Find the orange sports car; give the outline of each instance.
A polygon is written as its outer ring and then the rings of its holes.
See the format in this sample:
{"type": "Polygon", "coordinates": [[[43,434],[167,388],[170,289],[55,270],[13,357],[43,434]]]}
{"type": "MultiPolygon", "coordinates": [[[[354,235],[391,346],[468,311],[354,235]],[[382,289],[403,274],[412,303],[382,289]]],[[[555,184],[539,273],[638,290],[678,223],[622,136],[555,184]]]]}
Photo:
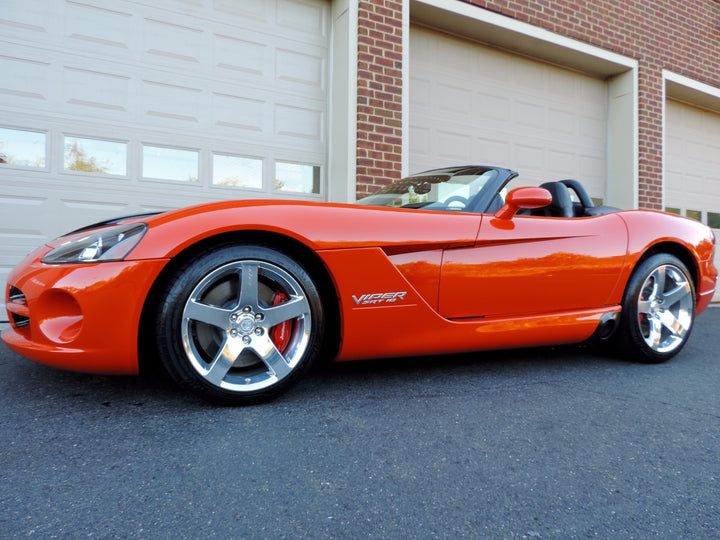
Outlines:
{"type": "Polygon", "coordinates": [[[346,360],[578,343],[594,339],[614,340],[620,353],[642,362],[661,362],[677,354],[689,338],[695,317],[710,304],[718,275],[713,263],[715,239],[710,228],[689,219],[654,211],[626,211],[594,205],[580,183],[570,180],[508,190],[518,173],[498,167],[470,166],[434,170],[404,178],[353,205],[259,200],[217,202],[158,214],[125,217],[79,229],[37,249],[9,275],[5,300],[11,325],[1,336],[10,349],[36,361],[60,368],[106,374],[129,374],[158,361],[180,385],[218,404],[256,403],[284,392],[320,357],[346,360]]]}

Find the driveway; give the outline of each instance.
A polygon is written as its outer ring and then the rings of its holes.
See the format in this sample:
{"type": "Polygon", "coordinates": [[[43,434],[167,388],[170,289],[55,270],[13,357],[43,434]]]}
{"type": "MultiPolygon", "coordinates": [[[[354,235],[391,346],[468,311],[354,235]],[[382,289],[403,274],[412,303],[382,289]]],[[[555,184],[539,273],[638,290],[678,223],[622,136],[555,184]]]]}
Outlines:
{"type": "Polygon", "coordinates": [[[75,538],[494,538],[718,538],[720,527],[720,308],[713,307],[700,317],[688,344],[679,356],[665,365],[634,365],[584,348],[540,349],[418,359],[399,359],[338,365],[316,371],[290,393],[269,404],[247,408],[214,408],[183,394],[167,381],[127,377],[103,377],[63,372],[28,362],[0,345],[0,486],[0,537],[75,538]]]}

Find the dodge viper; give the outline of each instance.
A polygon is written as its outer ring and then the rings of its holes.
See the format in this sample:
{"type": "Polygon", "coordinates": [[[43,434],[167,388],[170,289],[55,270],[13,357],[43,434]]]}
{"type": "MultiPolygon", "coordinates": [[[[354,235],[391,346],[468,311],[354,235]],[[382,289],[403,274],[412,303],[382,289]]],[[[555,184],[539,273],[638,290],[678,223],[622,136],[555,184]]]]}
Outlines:
{"type": "Polygon", "coordinates": [[[59,368],[105,374],[133,374],[156,361],[182,386],[215,403],[254,404],[287,391],[319,357],[341,360],[423,355],[577,343],[608,339],[622,355],[643,362],[663,362],[678,353],[689,338],[695,317],[711,303],[718,273],[713,264],[715,239],[710,228],[686,218],[658,212],[596,206],[578,181],[568,180],[512,189],[518,173],[498,167],[468,166],[434,170],[407,177],[354,204],[256,200],[216,202],[163,213],[130,216],[92,225],[58,238],[29,255],[9,276],[5,301],[11,325],[1,335],[9,348],[33,360],[59,368]]]}

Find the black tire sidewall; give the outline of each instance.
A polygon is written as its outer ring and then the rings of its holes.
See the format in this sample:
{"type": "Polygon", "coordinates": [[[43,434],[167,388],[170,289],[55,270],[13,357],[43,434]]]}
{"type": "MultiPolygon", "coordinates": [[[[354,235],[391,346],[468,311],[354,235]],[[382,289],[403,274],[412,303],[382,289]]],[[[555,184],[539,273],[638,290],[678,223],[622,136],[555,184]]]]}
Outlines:
{"type": "Polygon", "coordinates": [[[173,379],[186,389],[213,403],[223,405],[239,405],[260,403],[277,396],[296,383],[315,361],[321,347],[324,330],[324,314],[320,294],[308,271],[295,259],[271,247],[260,244],[232,244],[210,248],[198,253],[180,265],[172,272],[159,296],[155,319],[155,341],[158,355],[162,364],[173,379]],[[237,392],[218,387],[205,380],[193,367],[187,357],[182,343],[181,330],[183,312],[189,296],[198,284],[209,274],[221,266],[243,260],[254,260],[267,262],[278,266],[290,274],[301,286],[310,306],[312,331],[307,347],[301,359],[288,375],[273,385],[257,391],[237,392]]]}
{"type": "Polygon", "coordinates": [[[646,363],[661,363],[668,360],[680,352],[687,342],[694,326],[696,303],[694,282],[690,273],[687,268],[678,258],[669,254],[660,253],[651,256],[641,262],[633,272],[628,282],[623,299],[621,320],[616,342],[622,355],[631,360],[646,363]],[[693,302],[691,324],[681,344],[671,351],[662,353],[654,350],[645,342],[641,333],[638,321],[638,302],[641,290],[646,279],[657,268],[664,265],[672,265],[680,270],[690,285],[693,302]]]}

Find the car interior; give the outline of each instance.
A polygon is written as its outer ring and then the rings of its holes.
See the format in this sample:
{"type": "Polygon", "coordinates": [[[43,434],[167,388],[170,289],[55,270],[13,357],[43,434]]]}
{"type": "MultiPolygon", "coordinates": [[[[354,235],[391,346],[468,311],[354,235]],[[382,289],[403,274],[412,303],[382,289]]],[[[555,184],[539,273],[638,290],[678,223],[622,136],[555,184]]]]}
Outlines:
{"type": "MultiPolygon", "coordinates": [[[[563,217],[572,218],[596,216],[620,211],[619,208],[602,205],[595,205],[586,190],[579,181],[572,179],[544,183],[539,186],[549,191],[552,197],[552,202],[547,206],[538,209],[518,211],[518,215],[526,215],[550,217],[563,217]]],[[[494,207],[498,203],[494,200],[490,207],[494,207]]]]}

